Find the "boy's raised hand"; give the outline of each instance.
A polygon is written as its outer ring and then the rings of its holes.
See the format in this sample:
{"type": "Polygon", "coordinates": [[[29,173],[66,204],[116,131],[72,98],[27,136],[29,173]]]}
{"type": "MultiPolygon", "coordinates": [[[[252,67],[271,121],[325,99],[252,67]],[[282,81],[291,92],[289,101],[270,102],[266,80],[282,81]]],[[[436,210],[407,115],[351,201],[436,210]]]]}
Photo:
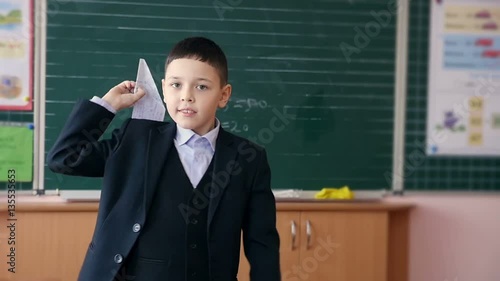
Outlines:
{"type": "Polygon", "coordinates": [[[124,81],[111,89],[106,93],[102,99],[108,103],[117,111],[133,106],[137,101],[145,95],[145,91],[139,87],[136,93],[133,94],[136,83],[133,81],[124,81]]]}

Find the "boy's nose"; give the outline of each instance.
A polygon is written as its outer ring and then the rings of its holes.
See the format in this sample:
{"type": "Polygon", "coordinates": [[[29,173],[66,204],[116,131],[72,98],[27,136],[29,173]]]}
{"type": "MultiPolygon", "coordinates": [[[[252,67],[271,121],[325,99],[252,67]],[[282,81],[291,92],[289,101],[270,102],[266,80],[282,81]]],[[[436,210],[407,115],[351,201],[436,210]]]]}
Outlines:
{"type": "Polygon", "coordinates": [[[181,101],[185,101],[192,102],[193,101],[192,97],[183,97],[182,96],[181,101]]]}
{"type": "Polygon", "coordinates": [[[187,91],[183,91],[183,93],[181,95],[181,101],[185,101],[192,102],[194,101],[193,96],[190,91],[186,90],[187,91]]]}

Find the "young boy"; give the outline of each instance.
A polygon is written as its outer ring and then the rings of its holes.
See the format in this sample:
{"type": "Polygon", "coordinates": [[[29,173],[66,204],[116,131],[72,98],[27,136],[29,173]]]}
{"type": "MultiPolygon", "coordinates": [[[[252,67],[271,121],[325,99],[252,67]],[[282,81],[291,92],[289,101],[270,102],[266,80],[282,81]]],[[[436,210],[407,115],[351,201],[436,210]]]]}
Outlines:
{"type": "Polygon", "coordinates": [[[136,281],[236,281],[239,263],[241,231],[245,253],[251,267],[250,279],[256,281],[280,281],[279,238],[276,228],[275,200],[270,187],[270,171],[265,150],[245,139],[224,131],[216,117],[216,109],[225,107],[231,95],[231,86],[228,82],[227,63],[223,51],[209,39],[197,37],[185,39],[174,46],[167,59],[162,87],[167,110],[174,123],[127,118],[121,128],[114,131],[110,139],[101,140],[89,139],[89,132],[103,134],[116,112],[131,106],[145,94],[142,90],[132,95],[135,83],[131,81],[124,81],[110,90],[102,99],[95,97],[90,101],[82,100],[76,104],[54,146],[47,155],[48,167],[55,172],[79,176],[104,177],[96,226],[78,280],[89,281],[131,280],[136,281]]]}

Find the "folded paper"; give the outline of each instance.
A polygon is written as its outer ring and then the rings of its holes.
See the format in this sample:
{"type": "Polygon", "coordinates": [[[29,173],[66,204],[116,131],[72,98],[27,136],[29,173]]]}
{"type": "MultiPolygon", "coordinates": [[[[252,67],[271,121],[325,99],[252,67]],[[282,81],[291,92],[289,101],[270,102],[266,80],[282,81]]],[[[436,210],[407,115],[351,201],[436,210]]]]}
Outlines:
{"type": "Polygon", "coordinates": [[[144,119],[156,121],[163,121],[165,116],[165,108],[162,100],[155,83],[147,64],[145,60],[141,58],[139,61],[138,71],[136,81],[136,86],[133,93],[137,92],[138,87],[144,90],[147,93],[138,101],[137,101],[133,107],[132,116],[133,119],[144,119]]]}

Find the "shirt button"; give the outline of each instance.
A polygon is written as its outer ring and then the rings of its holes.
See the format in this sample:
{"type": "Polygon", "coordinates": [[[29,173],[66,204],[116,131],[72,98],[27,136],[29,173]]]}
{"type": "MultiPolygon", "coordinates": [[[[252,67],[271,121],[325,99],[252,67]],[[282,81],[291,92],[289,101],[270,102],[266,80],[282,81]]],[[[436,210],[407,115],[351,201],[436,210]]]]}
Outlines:
{"type": "Polygon", "coordinates": [[[196,219],[192,219],[191,222],[193,224],[197,224],[198,222],[198,220],[196,219]]]}
{"type": "Polygon", "coordinates": [[[196,249],[197,248],[197,244],[192,244],[189,246],[193,249],[196,249]]]}
{"type": "Polygon", "coordinates": [[[135,223],[133,226],[133,232],[137,233],[138,232],[141,230],[141,225],[139,223],[135,223]]]}
{"type": "Polygon", "coordinates": [[[114,257],[114,262],[118,264],[122,263],[123,259],[122,255],[118,254],[117,253],[114,257]]]}

